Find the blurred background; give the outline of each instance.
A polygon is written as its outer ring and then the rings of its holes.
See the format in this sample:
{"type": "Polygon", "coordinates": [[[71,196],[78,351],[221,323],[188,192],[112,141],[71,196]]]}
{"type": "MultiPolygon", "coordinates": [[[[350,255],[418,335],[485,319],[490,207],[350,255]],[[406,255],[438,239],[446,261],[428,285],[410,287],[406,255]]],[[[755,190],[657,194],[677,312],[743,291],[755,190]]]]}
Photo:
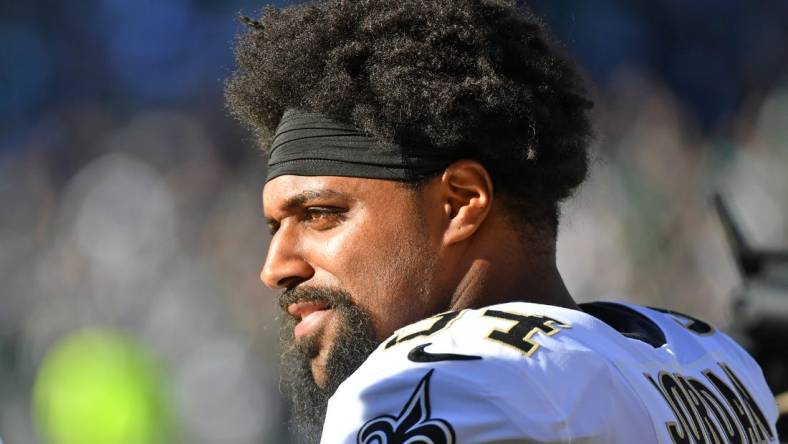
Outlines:
{"type": "MultiPolygon", "coordinates": [[[[74,381],[75,375],[115,375],[106,384],[119,414],[149,418],[138,436],[160,436],[163,442],[220,444],[287,443],[286,410],[278,388],[278,321],[273,296],[257,279],[269,240],[259,203],[265,164],[249,136],[227,115],[222,98],[223,81],[232,69],[232,37],[241,30],[237,14],[257,15],[262,2],[250,0],[35,0],[0,4],[0,420],[0,440],[7,444],[61,442],[88,444],[87,438],[63,437],[62,422],[97,413],[86,407],[65,420],[52,411],[76,394],[58,392],[58,381],[74,381]],[[134,399],[135,387],[155,395],[134,399]],[[96,357],[87,369],[85,356],[96,357]]],[[[687,312],[724,328],[734,325],[741,307],[733,302],[752,288],[740,275],[709,197],[721,191],[746,237],[757,247],[788,248],[788,2],[781,0],[595,0],[536,0],[528,2],[585,70],[597,103],[593,172],[576,199],[565,206],[559,245],[559,266],[577,300],[625,300],[687,312]]],[[[788,300],[787,270],[769,288],[788,300]]],[[[776,364],[769,379],[784,385],[786,368],[776,364]]],[[[772,309],[788,311],[780,299],[772,309]]]]}

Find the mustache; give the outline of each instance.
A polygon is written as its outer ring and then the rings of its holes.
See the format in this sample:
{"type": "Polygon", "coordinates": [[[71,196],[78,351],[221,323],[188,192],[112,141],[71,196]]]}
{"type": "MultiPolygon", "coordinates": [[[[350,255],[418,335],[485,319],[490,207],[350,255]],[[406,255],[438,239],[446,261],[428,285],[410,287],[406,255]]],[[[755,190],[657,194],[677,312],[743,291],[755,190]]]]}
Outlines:
{"type": "Polygon", "coordinates": [[[341,289],[328,287],[297,287],[286,290],[280,294],[278,301],[279,307],[286,312],[289,305],[302,302],[317,302],[326,303],[332,308],[352,306],[355,305],[349,293],[341,289]]]}

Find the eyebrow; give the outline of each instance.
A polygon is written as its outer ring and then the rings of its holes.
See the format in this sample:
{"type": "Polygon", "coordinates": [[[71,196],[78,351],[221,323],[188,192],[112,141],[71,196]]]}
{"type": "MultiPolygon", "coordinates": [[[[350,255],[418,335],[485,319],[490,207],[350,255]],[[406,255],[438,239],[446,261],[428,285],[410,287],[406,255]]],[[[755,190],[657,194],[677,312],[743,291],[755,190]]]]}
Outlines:
{"type": "MultiPolygon", "coordinates": [[[[348,194],[332,190],[321,189],[319,190],[304,190],[286,199],[284,203],[280,207],[280,211],[289,212],[296,208],[301,207],[307,202],[311,200],[323,198],[349,198],[348,194]]],[[[269,225],[277,223],[276,220],[264,214],[266,220],[269,225]]]]}

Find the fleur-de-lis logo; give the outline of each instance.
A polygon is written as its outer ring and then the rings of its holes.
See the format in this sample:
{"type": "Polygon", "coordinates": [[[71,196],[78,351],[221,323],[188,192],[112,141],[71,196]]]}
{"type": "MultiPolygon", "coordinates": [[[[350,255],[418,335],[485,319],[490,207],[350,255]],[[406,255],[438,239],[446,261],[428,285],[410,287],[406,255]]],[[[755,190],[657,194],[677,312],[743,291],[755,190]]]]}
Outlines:
{"type": "Polygon", "coordinates": [[[455,432],[446,420],[430,418],[429,385],[430,379],[434,370],[430,370],[421,380],[405,406],[397,417],[389,415],[382,415],[367,422],[358,433],[357,444],[455,444],[455,432]]]}

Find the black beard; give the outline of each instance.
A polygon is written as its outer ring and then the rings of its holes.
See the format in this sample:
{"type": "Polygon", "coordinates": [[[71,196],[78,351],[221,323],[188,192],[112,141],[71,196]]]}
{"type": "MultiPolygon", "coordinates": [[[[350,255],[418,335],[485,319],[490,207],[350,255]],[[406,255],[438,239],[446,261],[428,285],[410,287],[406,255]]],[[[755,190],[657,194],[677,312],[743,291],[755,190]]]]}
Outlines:
{"type": "Polygon", "coordinates": [[[325,368],[326,385],[323,389],[317,385],[312,372],[311,360],[319,354],[318,338],[312,337],[294,341],[293,330],[298,321],[286,313],[280,338],[282,347],[282,380],[291,402],[291,429],[295,431],[305,443],[319,443],[329,399],[343,381],[349,377],[362,364],[378,345],[372,327],[371,316],[353,303],[349,295],[341,290],[311,287],[285,291],[280,298],[280,306],[286,310],[287,305],[295,302],[314,301],[327,302],[339,318],[339,330],[328,356],[325,368]]]}

